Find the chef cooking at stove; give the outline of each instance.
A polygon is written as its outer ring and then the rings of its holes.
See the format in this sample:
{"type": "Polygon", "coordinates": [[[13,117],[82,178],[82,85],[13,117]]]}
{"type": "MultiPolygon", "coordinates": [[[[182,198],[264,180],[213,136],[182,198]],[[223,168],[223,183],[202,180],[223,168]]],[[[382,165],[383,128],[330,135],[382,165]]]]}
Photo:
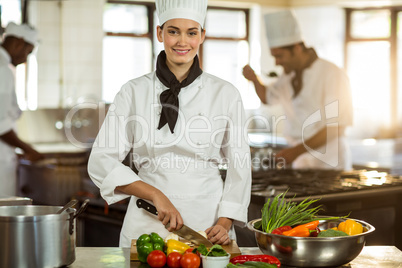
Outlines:
{"type": "Polygon", "coordinates": [[[15,148],[20,148],[23,152],[23,157],[31,161],[36,161],[43,158],[43,155],[38,152],[30,145],[20,139],[15,130],[15,123],[22,113],[17,102],[15,87],[15,76],[16,66],[26,62],[28,56],[33,50],[37,42],[37,31],[28,25],[24,24],[20,25],[10,22],[6,27],[4,39],[0,47],[0,154],[0,196],[16,196],[17,170],[17,156],[15,152],[15,148]]]}
{"type": "Polygon", "coordinates": [[[207,0],[156,0],[156,8],[159,21],[157,28],[157,38],[164,46],[157,59],[156,71],[138,78],[128,81],[121,89],[110,108],[93,146],[88,165],[88,171],[95,184],[99,187],[102,196],[110,205],[130,196],[130,201],[120,236],[120,247],[131,247],[131,239],[135,239],[144,233],[155,232],[165,238],[173,229],[179,229],[184,224],[197,231],[205,231],[210,242],[220,244],[228,244],[231,239],[235,239],[234,224],[244,226],[247,221],[247,213],[251,190],[250,150],[243,132],[245,116],[242,102],[238,90],[229,83],[202,71],[199,65],[197,53],[205,38],[204,24],[207,8],[207,0]],[[158,212],[157,217],[135,206],[138,198],[149,200],[154,204],[158,212]],[[134,165],[139,170],[138,175],[122,163],[131,148],[134,165]],[[224,161],[228,164],[226,179],[222,180],[218,167],[224,161]],[[169,230],[164,227],[167,223],[171,224],[169,230]]]}
{"type": "Polygon", "coordinates": [[[305,46],[298,23],[291,9],[278,12],[266,14],[265,19],[266,34],[268,39],[271,55],[275,58],[276,64],[282,66],[284,73],[271,85],[263,85],[251,67],[247,64],[243,69],[243,74],[245,78],[253,82],[257,94],[263,103],[271,105],[280,104],[283,108],[285,116],[283,133],[290,146],[276,153],[276,159],[280,159],[288,165],[292,164],[292,168],[351,169],[351,159],[348,147],[344,137],[345,127],[352,125],[352,105],[349,80],[345,72],[332,63],[318,57],[314,49],[305,46]]]}

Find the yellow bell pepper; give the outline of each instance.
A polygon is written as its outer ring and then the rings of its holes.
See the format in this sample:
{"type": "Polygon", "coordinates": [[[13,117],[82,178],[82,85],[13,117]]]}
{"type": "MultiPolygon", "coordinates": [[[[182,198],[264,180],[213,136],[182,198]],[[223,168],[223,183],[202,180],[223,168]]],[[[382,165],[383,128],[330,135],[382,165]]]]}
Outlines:
{"type": "Polygon", "coordinates": [[[166,252],[168,256],[171,252],[178,252],[181,254],[183,254],[186,250],[190,248],[190,246],[184,243],[177,240],[171,239],[169,239],[166,244],[167,248],[167,250],[166,252]]]}
{"type": "Polygon", "coordinates": [[[341,222],[338,226],[338,230],[342,231],[348,234],[349,235],[354,235],[361,234],[363,231],[363,226],[359,223],[353,220],[349,219],[344,222],[341,222]]]}

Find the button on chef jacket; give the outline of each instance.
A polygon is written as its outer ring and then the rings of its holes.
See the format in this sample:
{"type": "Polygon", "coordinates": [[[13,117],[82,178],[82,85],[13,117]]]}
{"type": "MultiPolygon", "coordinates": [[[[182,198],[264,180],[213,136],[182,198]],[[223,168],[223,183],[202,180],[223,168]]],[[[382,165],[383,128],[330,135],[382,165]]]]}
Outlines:
{"type": "MultiPolygon", "coordinates": [[[[99,188],[102,196],[110,205],[129,196],[114,189],[118,186],[125,185],[141,180],[161,190],[171,201],[181,214],[185,224],[197,231],[202,231],[214,225],[219,217],[233,218],[235,223],[242,226],[247,222],[247,212],[251,191],[251,178],[250,151],[247,141],[247,134],[243,131],[245,115],[239,92],[234,86],[227,82],[204,72],[189,86],[182,88],[178,96],[180,105],[179,116],[172,135],[167,124],[158,130],[161,108],[159,97],[162,92],[168,89],[159,81],[154,72],[130,81],[123,86],[110,107],[104,122],[95,141],[89,160],[88,169],[90,177],[99,188]],[[138,171],[138,175],[121,163],[132,148],[131,158],[138,171]],[[224,182],[220,176],[218,165],[227,162],[227,174],[224,182]]],[[[136,197],[131,196],[121,232],[120,239],[120,247],[131,247],[131,241],[144,233],[156,232],[164,238],[169,234],[160,221],[153,215],[136,207],[136,197]]],[[[231,239],[235,238],[233,226],[230,232],[231,239]]]]}
{"type": "MultiPolygon", "coordinates": [[[[22,113],[18,105],[15,90],[15,68],[11,63],[11,58],[7,51],[2,47],[0,45],[0,135],[5,134],[15,128],[15,123],[22,113]]],[[[16,192],[16,176],[17,158],[15,152],[15,148],[0,140],[0,186],[0,196],[15,196],[16,192]]]]}
{"type": "MultiPolygon", "coordinates": [[[[275,83],[267,86],[267,98],[268,104],[280,104],[283,108],[286,117],[284,120],[284,134],[290,145],[295,145],[310,138],[326,125],[332,126],[336,125],[346,127],[352,125],[353,121],[353,112],[349,80],[345,72],[334,64],[328,61],[318,58],[312,65],[304,70],[302,79],[303,83],[302,88],[298,95],[295,98],[291,83],[294,73],[286,74],[281,75],[275,83]]],[[[296,159],[292,164],[293,168],[320,168],[351,169],[351,159],[349,150],[344,135],[338,139],[334,139],[321,148],[303,154],[296,159]]]]}

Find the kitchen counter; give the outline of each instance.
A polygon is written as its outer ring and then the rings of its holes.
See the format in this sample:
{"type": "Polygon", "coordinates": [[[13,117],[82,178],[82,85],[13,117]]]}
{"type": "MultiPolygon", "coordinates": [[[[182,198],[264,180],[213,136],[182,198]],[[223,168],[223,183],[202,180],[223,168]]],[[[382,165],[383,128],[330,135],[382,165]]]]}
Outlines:
{"type": "MultiPolygon", "coordinates": [[[[76,247],[76,260],[69,268],[85,268],[89,267],[94,268],[107,268],[140,267],[140,262],[130,262],[130,248],[105,247],[76,247]]],[[[350,263],[340,267],[349,268],[368,268],[372,267],[379,268],[402,268],[402,251],[393,246],[365,246],[357,258],[350,263]]],[[[261,254],[261,251],[255,247],[240,247],[242,254],[261,254]]],[[[286,266],[282,266],[281,267],[286,268],[286,266]]]]}

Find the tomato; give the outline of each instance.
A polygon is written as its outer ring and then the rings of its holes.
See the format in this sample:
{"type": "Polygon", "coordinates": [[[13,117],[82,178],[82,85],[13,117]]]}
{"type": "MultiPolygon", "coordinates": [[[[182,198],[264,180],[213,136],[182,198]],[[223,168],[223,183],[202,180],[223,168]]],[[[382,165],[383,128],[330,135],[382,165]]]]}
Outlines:
{"type": "Polygon", "coordinates": [[[153,268],[159,268],[163,267],[166,263],[166,256],[163,251],[159,250],[152,250],[154,251],[150,252],[147,258],[147,263],[153,268]]]}
{"type": "Polygon", "coordinates": [[[186,250],[183,254],[189,253],[193,253],[191,252],[195,249],[192,248],[190,248],[186,250]]]}
{"type": "Polygon", "coordinates": [[[191,253],[187,253],[183,255],[180,261],[180,263],[182,268],[198,268],[200,265],[200,258],[197,254],[191,253]]]}
{"type": "Polygon", "coordinates": [[[173,268],[179,268],[181,267],[180,262],[182,255],[178,252],[171,252],[167,257],[167,263],[168,267],[173,268]]]}

